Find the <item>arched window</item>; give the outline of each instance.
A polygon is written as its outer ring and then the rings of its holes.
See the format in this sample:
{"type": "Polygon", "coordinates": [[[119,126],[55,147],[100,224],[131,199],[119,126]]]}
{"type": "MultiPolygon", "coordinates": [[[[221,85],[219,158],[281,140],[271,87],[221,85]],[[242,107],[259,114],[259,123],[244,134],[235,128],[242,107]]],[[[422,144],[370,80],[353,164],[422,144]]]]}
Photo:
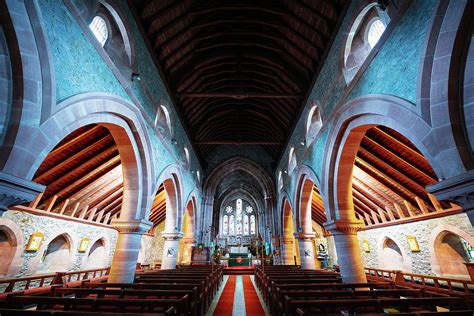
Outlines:
{"type": "Polygon", "coordinates": [[[190,156],[189,151],[186,146],[185,148],[184,146],[185,162],[187,167],[189,167],[190,163],[190,156]]]}
{"type": "Polygon", "coordinates": [[[370,3],[361,10],[348,30],[346,31],[348,35],[344,47],[343,72],[346,83],[349,84],[358,72],[360,68],[364,63],[370,53],[381,37],[387,26],[390,21],[390,15],[398,11],[391,3],[386,6],[381,6],[375,1],[370,3]]]}
{"type": "Polygon", "coordinates": [[[306,126],[306,146],[310,146],[312,142],[321,128],[322,126],[322,121],[320,111],[318,106],[317,105],[313,105],[308,115],[306,126]]]}
{"type": "Polygon", "coordinates": [[[255,215],[251,215],[250,218],[250,231],[251,235],[255,235],[256,233],[256,220],[255,215]]]}
{"type": "Polygon", "coordinates": [[[223,220],[223,235],[228,235],[229,231],[229,220],[228,215],[224,215],[223,220]]]}
{"type": "Polygon", "coordinates": [[[109,33],[106,22],[103,18],[99,16],[95,16],[89,26],[90,29],[96,38],[97,40],[101,45],[103,47],[108,39],[109,33]]]}
{"type": "Polygon", "coordinates": [[[379,19],[375,19],[369,24],[367,34],[367,41],[369,44],[371,48],[373,48],[379,40],[386,28],[382,21],[379,19]]]}
{"type": "Polygon", "coordinates": [[[248,236],[256,234],[256,216],[254,208],[246,201],[239,198],[239,199],[234,200],[227,205],[224,210],[221,218],[222,228],[221,235],[226,236],[248,236]]]}
{"type": "Polygon", "coordinates": [[[295,150],[293,146],[290,150],[289,154],[288,167],[288,174],[291,174],[296,167],[297,166],[297,162],[295,152],[295,150]]]}
{"type": "Polygon", "coordinates": [[[280,169],[278,176],[278,187],[280,191],[282,189],[284,184],[283,183],[282,172],[280,169]]]}

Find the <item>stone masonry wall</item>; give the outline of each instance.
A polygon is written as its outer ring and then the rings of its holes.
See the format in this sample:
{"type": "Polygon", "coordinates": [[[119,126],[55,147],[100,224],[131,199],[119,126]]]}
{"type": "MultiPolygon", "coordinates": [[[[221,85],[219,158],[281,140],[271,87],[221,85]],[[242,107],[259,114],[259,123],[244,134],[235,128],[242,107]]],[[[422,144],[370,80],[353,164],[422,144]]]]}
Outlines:
{"type": "Polygon", "coordinates": [[[366,230],[358,233],[359,244],[361,249],[363,262],[365,267],[378,268],[382,268],[380,252],[383,242],[387,237],[393,240],[397,244],[401,251],[406,262],[411,263],[412,273],[428,274],[433,275],[437,273],[433,271],[433,254],[430,250],[433,246],[432,244],[438,232],[442,229],[456,228],[474,238],[474,229],[465,213],[454,215],[399,225],[385,227],[366,230]],[[408,236],[415,236],[419,244],[420,252],[411,252],[406,237],[408,236]],[[368,240],[370,247],[370,252],[367,253],[362,251],[362,241],[368,240]]]}
{"type": "Polygon", "coordinates": [[[19,262],[20,267],[18,273],[11,275],[17,277],[32,275],[36,272],[43,254],[47,249],[49,242],[58,236],[65,235],[70,244],[70,257],[63,260],[69,260],[67,271],[77,271],[82,269],[86,263],[91,246],[99,239],[103,239],[105,246],[107,255],[106,266],[110,266],[111,261],[114,253],[118,234],[115,229],[95,226],[59,219],[43,216],[39,216],[24,212],[10,210],[4,214],[0,221],[0,229],[3,225],[15,232],[14,238],[19,241],[17,247],[16,252],[21,254],[19,262]],[[30,235],[36,232],[40,232],[44,234],[44,238],[40,250],[32,252],[25,251],[30,235]],[[83,253],[78,252],[79,245],[83,237],[91,238],[87,251],[83,253]]]}

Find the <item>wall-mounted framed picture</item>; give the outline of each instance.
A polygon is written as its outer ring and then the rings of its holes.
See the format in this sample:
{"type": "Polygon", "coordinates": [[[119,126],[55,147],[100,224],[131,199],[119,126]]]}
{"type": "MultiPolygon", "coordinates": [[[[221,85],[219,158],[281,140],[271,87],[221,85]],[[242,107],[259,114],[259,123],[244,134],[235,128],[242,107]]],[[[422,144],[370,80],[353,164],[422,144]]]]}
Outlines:
{"type": "Polygon", "coordinates": [[[32,234],[31,234],[29,238],[28,242],[25,249],[27,250],[25,251],[37,251],[40,249],[42,242],[44,238],[44,234],[40,232],[36,232],[32,234]]]}
{"type": "Polygon", "coordinates": [[[363,240],[362,244],[362,248],[364,252],[369,253],[370,251],[370,245],[368,241],[367,240],[363,240]]]}
{"type": "Polygon", "coordinates": [[[79,247],[78,252],[81,252],[82,253],[86,251],[90,242],[90,239],[87,237],[83,237],[81,241],[79,247]]]}
{"type": "Polygon", "coordinates": [[[407,236],[407,240],[411,251],[414,252],[419,252],[420,250],[419,245],[415,236],[407,236]]]}

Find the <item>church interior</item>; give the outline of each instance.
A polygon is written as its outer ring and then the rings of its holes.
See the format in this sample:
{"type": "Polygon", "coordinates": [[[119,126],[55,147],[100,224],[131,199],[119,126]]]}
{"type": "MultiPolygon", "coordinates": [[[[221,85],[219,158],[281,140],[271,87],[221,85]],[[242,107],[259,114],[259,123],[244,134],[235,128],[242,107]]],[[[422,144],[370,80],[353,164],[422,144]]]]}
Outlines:
{"type": "Polygon", "coordinates": [[[218,315],[474,315],[474,0],[0,0],[0,315],[218,315]]]}

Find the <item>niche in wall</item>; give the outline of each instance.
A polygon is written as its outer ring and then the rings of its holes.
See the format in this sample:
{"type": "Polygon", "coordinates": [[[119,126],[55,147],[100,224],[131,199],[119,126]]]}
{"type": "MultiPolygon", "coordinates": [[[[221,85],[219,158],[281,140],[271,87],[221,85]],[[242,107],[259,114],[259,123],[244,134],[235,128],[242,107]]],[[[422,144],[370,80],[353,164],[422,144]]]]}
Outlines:
{"type": "Polygon", "coordinates": [[[38,268],[38,273],[49,273],[62,271],[66,271],[70,260],[71,250],[71,246],[69,241],[64,235],[60,235],[52,240],[49,244],[45,252],[38,268]]]}
{"type": "Polygon", "coordinates": [[[0,277],[3,276],[7,275],[9,267],[10,267],[13,257],[15,250],[13,243],[11,239],[8,234],[4,230],[0,230],[0,259],[1,257],[0,264],[0,277]]]}
{"type": "Polygon", "coordinates": [[[107,259],[107,253],[105,245],[103,240],[99,238],[92,246],[89,252],[88,257],[86,263],[84,267],[86,269],[90,269],[101,268],[106,267],[107,259]]]}
{"type": "Polygon", "coordinates": [[[470,262],[474,259],[471,257],[470,246],[468,242],[458,235],[451,232],[447,232],[437,239],[437,243],[435,245],[435,255],[437,256],[441,274],[444,276],[457,277],[464,277],[468,276],[468,272],[464,262],[470,262]]]}
{"type": "Polygon", "coordinates": [[[395,241],[389,238],[385,238],[383,243],[381,252],[380,257],[381,261],[381,265],[383,269],[392,270],[400,270],[404,271],[411,270],[408,265],[400,248],[395,241]]]}

